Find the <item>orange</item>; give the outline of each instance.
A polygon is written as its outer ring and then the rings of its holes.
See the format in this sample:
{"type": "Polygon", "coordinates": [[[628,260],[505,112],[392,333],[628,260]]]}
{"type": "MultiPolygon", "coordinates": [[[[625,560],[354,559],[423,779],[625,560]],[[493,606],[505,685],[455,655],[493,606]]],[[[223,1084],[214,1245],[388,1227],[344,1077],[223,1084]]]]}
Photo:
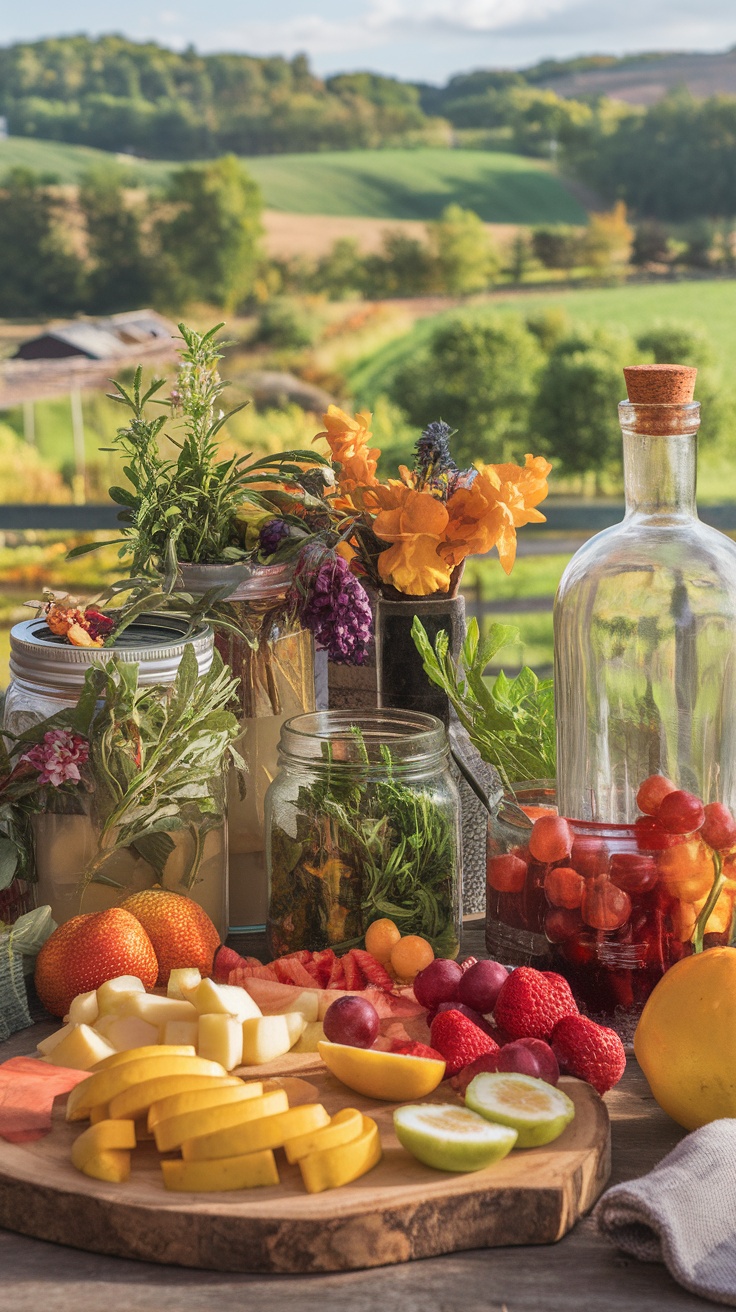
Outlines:
{"type": "Polygon", "coordinates": [[[76,995],[98,987],[107,980],[126,974],[139,977],[147,990],[155,985],[159,967],[151,940],[140,922],[126,910],[118,908],[77,916],[57,928],[39,951],[35,969],[35,986],[42,1004],[52,1014],[63,1018],[76,995]]]}
{"type": "Polygon", "coordinates": [[[393,921],[388,918],[382,918],[371,923],[365,933],[365,949],[374,957],[385,966],[389,964],[392,950],[394,946],[401,938],[400,931],[393,921]]]}
{"type": "Polygon", "coordinates": [[[166,986],[172,969],[197,967],[203,976],[211,976],[214,954],[220,944],[220,936],[213,923],[201,907],[187,896],[155,887],[134,894],[123,901],[121,906],[137,918],[150,938],[158,960],[159,969],[157,981],[158,986],[166,986]]]}
{"type": "Polygon", "coordinates": [[[399,979],[408,980],[413,980],[417,974],[434,960],[434,952],[430,944],[424,939],[415,935],[409,935],[401,938],[394,946],[391,952],[390,963],[392,968],[399,979]]]}

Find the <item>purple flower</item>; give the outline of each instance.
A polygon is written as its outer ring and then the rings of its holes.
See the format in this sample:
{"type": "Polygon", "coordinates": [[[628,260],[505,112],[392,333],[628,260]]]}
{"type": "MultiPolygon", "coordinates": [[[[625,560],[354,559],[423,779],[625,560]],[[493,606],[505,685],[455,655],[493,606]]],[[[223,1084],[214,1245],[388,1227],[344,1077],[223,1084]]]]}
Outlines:
{"type": "Polygon", "coordinates": [[[58,788],[65,782],[79,783],[81,778],[79,767],[86,763],[89,753],[89,746],[87,740],[67,729],[54,729],[46,733],[41,744],[36,745],[20,757],[20,761],[26,761],[39,771],[38,784],[49,783],[58,788]]]}
{"type": "Polygon", "coordinates": [[[302,596],[299,610],[303,622],[312,632],[318,645],[327,650],[330,661],[339,664],[360,665],[365,662],[372,638],[372,613],[367,593],[357,578],[352,574],[346,561],[336,553],[329,553],[314,573],[300,579],[306,595],[302,596]]]}
{"type": "Polygon", "coordinates": [[[259,549],[265,555],[271,555],[276,552],[281,543],[289,534],[289,527],[282,519],[273,518],[263,525],[259,532],[259,549]]]}

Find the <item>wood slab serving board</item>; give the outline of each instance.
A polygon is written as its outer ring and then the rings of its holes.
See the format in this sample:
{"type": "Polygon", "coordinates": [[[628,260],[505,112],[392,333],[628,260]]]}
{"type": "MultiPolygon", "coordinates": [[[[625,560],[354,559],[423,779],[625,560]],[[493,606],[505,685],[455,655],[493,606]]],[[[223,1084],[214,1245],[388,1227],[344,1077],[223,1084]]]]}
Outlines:
{"type": "MultiPolygon", "coordinates": [[[[52,1132],[44,1138],[21,1146],[0,1141],[0,1225],[13,1231],[89,1251],[167,1264],[234,1272],[301,1273],[353,1270],[403,1262],[472,1248],[551,1243],[562,1237],[595,1201],[609,1177],[610,1138],[607,1108],[589,1085],[567,1078],[560,1083],[576,1104],[576,1117],[559,1139],[547,1147],[514,1152],[497,1165],[476,1173],[451,1174],[424,1167],[400,1147],[392,1129],[393,1104],[377,1102],[348,1091],[314,1055],[292,1055],[270,1066],[238,1071],[248,1078],[272,1078],[286,1089],[291,1105],[321,1100],[330,1113],[351,1105],[374,1117],[380,1125],[384,1155],[380,1165],[352,1185],[315,1195],[305,1194],[298,1168],[287,1165],[283,1152],[277,1154],[281,1185],[240,1192],[199,1194],[169,1193],[164,1188],[155,1146],[148,1141],[135,1148],[130,1182],[118,1185],[92,1180],[70,1166],[70,1147],[85,1124],[66,1124],[63,1099],[57,1100],[52,1132]]],[[[454,1101],[456,1096],[447,1084],[432,1095],[432,1101],[454,1101]]]]}

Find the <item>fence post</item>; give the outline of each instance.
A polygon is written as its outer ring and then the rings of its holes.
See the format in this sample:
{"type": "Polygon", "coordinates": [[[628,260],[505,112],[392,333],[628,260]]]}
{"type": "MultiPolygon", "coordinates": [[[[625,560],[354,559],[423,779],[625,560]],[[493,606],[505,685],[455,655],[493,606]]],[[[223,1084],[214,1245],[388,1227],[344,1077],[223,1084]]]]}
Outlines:
{"type": "Polygon", "coordinates": [[[81,393],[79,389],[75,387],[70,393],[72,426],[74,461],[75,471],[73,483],[73,495],[75,504],[86,504],[86,462],[84,432],[84,422],[81,393]]]}

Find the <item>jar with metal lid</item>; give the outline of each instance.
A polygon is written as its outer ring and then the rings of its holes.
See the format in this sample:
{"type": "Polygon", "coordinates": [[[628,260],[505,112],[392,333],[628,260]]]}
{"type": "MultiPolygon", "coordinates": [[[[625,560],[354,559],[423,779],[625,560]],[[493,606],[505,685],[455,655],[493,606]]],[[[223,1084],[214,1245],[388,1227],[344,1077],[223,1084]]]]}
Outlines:
{"type": "Polygon", "coordinates": [[[216,646],[240,682],[237,695],[241,733],[235,744],[245,763],[245,773],[230,768],[228,783],[229,900],[231,930],[263,929],[266,922],[268,899],[264,805],[267,790],[276,773],[278,746],[282,726],[290,717],[315,709],[315,664],[313,636],[296,621],[286,602],[293,578],[293,563],[274,564],[202,565],[179,564],[180,585],[186,593],[200,597],[214,589],[222,589],[216,608],[228,622],[227,628],[214,621],[216,646]]]}
{"type": "MultiPolygon", "coordinates": [[[[50,905],[59,924],[78,914],[113,907],[132,893],[156,885],[191,896],[206,911],[224,938],[227,931],[227,844],[224,817],[224,783],[220,773],[209,784],[214,813],[161,832],[156,853],[150,840],[115,847],[96,878],[88,879],[85,873],[100,863],[102,829],[94,784],[89,790],[46,788],[43,810],[31,817],[37,902],[50,905]]],[[[162,697],[174,683],[187,645],[192,648],[200,680],[212,666],[214,639],[211,629],[202,623],[188,636],[186,620],[172,616],[144,614],[128,627],[110,648],[77,648],[51,632],[42,618],[25,621],[11,629],[10,683],[6,698],[2,728],[9,736],[22,734],[61,710],[75,707],[91,667],[104,665],[116,656],[137,669],[137,688],[160,689],[162,697]]]]}
{"type": "Polygon", "coordinates": [[[448,739],[442,722],[432,715],[388,709],[372,712],[326,711],[294,717],[283,725],[279,747],[279,771],[266,796],[267,852],[270,890],[267,940],[273,955],[332,947],[338,954],[363,944],[365,932],[374,920],[389,917],[403,934],[420,935],[431,943],[437,955],[453,957],[458,953],[461,918],[461,853],[458,792],[451,773],[448,739]]]}

